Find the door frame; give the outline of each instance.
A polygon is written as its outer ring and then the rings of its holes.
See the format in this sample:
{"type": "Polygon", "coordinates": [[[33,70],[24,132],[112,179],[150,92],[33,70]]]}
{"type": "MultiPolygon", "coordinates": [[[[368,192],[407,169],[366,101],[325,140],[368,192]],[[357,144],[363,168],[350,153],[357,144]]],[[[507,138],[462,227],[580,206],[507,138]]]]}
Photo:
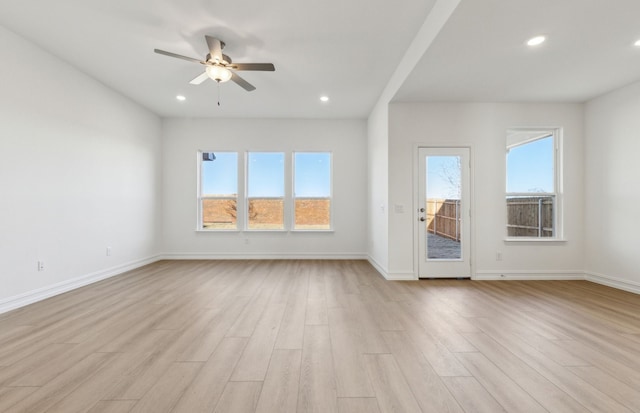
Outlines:
{"type": "Polygon", "coordinates": [[[419,242],[419,209],[421,206],[419,198],[420,166],[419,168],[419,154],[420,148],[464,148],[469,150],[469,205],[470,217],[468,218],[470,235],[468,243],[470,268],[470,278],[474,280],[476,267],[475,256],[476,247],[475,228],[475,176],[474,172],[475,162],[475,153],[473,144],[457,143],[429,143],[417,142],[413,144],[412,156],[413,158],[413,177],[412,181],[413,189],[413,212],[412,216],[413,222],[413,237],[414,275],[416,280],[420,279],[419,266],[420,249],[419,242]]]}

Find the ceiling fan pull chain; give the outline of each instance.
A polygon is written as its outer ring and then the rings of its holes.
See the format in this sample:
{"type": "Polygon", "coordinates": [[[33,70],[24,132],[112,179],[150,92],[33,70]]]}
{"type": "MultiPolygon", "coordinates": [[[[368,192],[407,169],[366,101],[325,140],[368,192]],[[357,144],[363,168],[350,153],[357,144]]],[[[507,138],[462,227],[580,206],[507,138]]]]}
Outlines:
{"type": "Polygon", "coordinates": [[[218,81],[216,81],[217,85],[218,102],[217,103],[219,107],[220,105],[220,82],[218,81]]]}

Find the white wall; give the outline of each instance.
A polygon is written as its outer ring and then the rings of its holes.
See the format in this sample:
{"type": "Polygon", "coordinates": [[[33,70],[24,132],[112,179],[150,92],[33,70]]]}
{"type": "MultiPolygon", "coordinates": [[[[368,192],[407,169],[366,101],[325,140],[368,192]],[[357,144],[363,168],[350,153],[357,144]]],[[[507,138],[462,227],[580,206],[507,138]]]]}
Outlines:
{"type": "Polygon", "coordinates": [[[374,109],[368,120],[368,196],[367,200],[368,220],[368,259],[381,272],[386,276],[388,272],[388,207],[388,166],[389,145],[388,138],[388,104],[384,102],[378,104],[374,109]]]}
{"type": "Polygon", "coordinates": [[[640,203],[640,165],[637,160],[640,149],[640,83],[636,83],[593,100],[586,104],[586,148],[585,223],[586,233],[585,266],[588,279],[640,293],[640,220],[638,216],[638,207],[640,203]]]}
{"type": "Polygon", "coordinates": [[[0,26],[0,49],[3,57],[0,68],[0,212],[0,312],[7,310],[90,281],[98,279],[142,263],[157,253],[160,192],[160,120],[154,115],[15,34],[0,26]],[[37,260],[44,261],[45,271],[37,271],[37,260]],[[112,246],[112,256],[106,257],[106,246],[112,246]]]}
{"type": "Polygon", "coordinates": [[[366,214],[367,177],[366,164],[367,154],[365,120],[349,120],[209,119],[166,119],[163,123],[164,239],[163,252],[172,258],[241,258],[350,257],[365,257],[367,231],[366,214]],[[334,232],[230,232],[196,232],[197,213],[196,154],[198,150],[237,151],[241,153],[248,151],[331,151],[333,155],[333,216],[334,232]]]}
{"type": "Polygon", "coordinates": [[[414,267],[414,217],[413,213],[415,186],[413,175],[415,145],[472,145],[473,224],[472,229],[472,257],[476,278],[494,278],[503,274],[510,278],[582,278],[583,236],[583,106],[579,104],[503,104],[481,103],[444,104],[434,103],[395,103],[390,106],[389,125],[389,205],[402,204],[406,213],[394,213],[390,207],[389,220],[389,274],[395,278],[407,278],[418,271],[414,267]],[[506,129],[515,127],[562,127],[564,132],[564,230],[566,243],[504,242],[505,149],[506,129]],[[502,252],[503,260],[499,262],[495,260],[497,250],[502,252]]]}

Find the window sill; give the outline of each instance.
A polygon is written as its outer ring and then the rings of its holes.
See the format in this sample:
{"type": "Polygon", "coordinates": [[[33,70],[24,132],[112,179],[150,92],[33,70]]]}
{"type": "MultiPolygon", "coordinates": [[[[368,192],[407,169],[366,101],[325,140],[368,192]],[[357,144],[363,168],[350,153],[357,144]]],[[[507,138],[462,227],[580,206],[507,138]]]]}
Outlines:
{"type": "Polygon", "coordinates": [[[198,233],[247,233],[245,234],[252,233],[308,233],[335,233],[334,229],[329,229],[325,230],[321,229],[303,229],[281,230],[273,229],[255,230],[247,229],[249,230],[229,229],[196,229],[195,232],[198,233]]]}
{"type": "Polygon", "coordinates": [[[504,238],[503,241],[507,243],[520,243],[524,242],[529,243],[565,243],[569,240],[562,238],[541,238],[535,237],[537,238],[527,237],[523,237],[519,238],[504,238]]]}

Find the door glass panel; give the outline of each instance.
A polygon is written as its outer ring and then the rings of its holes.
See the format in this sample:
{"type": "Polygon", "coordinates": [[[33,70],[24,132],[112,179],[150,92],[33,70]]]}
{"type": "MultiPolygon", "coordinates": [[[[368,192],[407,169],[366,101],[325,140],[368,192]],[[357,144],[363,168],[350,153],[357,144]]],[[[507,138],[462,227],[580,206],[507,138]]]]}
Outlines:
{"type": "Polygon", "coordinates": [[[462,258],[461,243],[462,224],[461,215],[461,196],[462,192],[461,169],[461,156],[426,156],[426,192],[425,209],[427,242],[425,243],[427,260],[458,260],[462,258]]]}

